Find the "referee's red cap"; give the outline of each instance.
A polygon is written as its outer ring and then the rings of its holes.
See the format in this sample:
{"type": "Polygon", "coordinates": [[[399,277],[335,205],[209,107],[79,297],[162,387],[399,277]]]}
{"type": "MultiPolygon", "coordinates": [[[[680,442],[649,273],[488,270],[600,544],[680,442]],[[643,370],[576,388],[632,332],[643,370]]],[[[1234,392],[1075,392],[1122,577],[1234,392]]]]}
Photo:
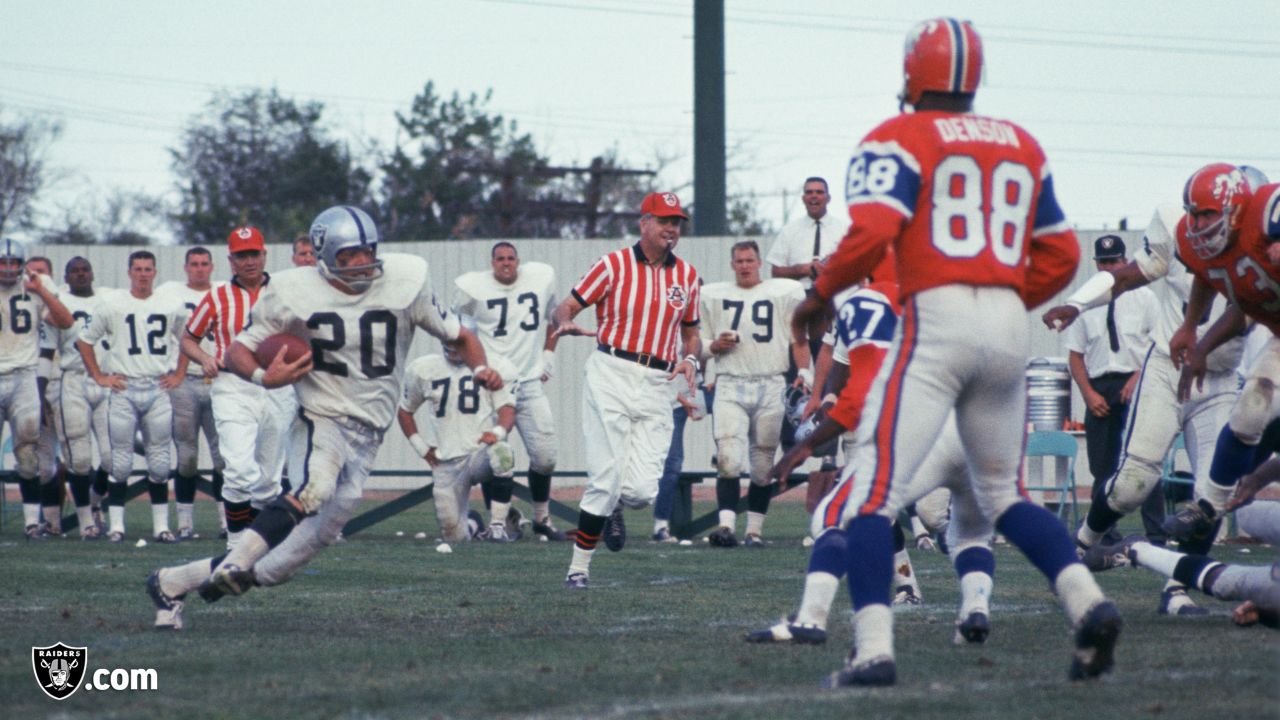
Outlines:
{"type": "Polygon", "coordinates": [[[265,251],[264,237],[257,228],[249,226],[243,226],[232,231],[228,238],[229,249],[232,254],[252,250],[265,251]]]}
{"type": "Polygon", "coordinates": [[[641,204],[640,213],[661,217],[678,216],[688,221],[688,215],[683,211],[678,196],[670,192],[653,192],[646,196],[641,204]]]}

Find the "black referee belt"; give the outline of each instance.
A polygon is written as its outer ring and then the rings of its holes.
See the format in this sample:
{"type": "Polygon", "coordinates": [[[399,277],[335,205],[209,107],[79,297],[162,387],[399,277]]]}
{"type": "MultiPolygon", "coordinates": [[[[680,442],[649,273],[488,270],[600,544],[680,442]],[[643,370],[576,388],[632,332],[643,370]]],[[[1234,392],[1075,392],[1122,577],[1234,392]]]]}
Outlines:
{"type": "Polygon", "coordinates": [[[638,353],[617,349],[601,343],[596,346],[599,351],[615,357],[633,362],[649,368],[670,372],[673,368],[674,364],[657,356],[645,353],[638,353]]]}

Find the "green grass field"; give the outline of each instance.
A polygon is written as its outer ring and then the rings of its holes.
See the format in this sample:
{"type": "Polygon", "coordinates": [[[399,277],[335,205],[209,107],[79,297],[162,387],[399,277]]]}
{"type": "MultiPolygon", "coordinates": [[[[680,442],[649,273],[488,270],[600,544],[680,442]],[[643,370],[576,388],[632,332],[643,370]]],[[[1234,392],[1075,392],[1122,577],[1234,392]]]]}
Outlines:
{"type": "MultiPolygon", "coordinates": [[[[0,638],[0,707],[5,717],[202,718],[206,717],[903,718],[1075,718],[1280,718],[1280,633],[1230,625],[1231,605],[1203,598],[1212,616],[1178,620],[1155,614],[1161,580],[1147,571],[1117,570],[1099,577],[1126,617],[1115,672],[1098,683],[1071,684],[1066,679],[1071,644],[1061,615],[1043,580],[1013,549],[998,547],[992,636],[983,647],[951,645],[956,586],[947,558],[937,553],[914,554],[926,604],[896,615],[899,685],[890,689],[823,691],[817,682],[840,664],[849,646],[848,597],[840,593],[825,647],[747,646],[740,637],[792,610],[798,600],[808,551],[801,546],[806,520],[798,503],[777,502],[767,529],[771,545],[761,550],[658,546],[647,542],[650,519],[641,512],[629,514],[630,543],[622,553],[597,552],[590,591],[572,594],[561,586],[570,551],[569,544],[455,545],[452,555],[434,552],[435,522],[428,503],[325,551],[292,583],[211,604],[190,597],[185,632],[156,633],[142,583],[150,569],[218,552],[210,506],[202,501],[201,520],[207,538],[182,545],[135,547],[136,533],[150,527],[146,505],[130,504],[131,539],[121,546],[65,540],[25,543],[17,514],[10,513],[0,539],[0,638]],[[57,643],[89,647],[89,668],[157,668],[160,688],[153,692],[80,691],[62,703],[46,698],[34,682],[29,648],[57,643]]],[[[1259,564],[1278,557],[1272,548],[1218,546],[1222,559],[1259,564]]]]}

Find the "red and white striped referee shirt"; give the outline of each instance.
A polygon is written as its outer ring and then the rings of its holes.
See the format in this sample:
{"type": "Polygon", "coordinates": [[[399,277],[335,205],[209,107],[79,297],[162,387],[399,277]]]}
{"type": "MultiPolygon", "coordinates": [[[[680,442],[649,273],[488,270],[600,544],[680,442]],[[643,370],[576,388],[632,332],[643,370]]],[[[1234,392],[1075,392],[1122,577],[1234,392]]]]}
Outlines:
{"type": "Polygon", "coordinates": [[[271,276],[264,273],[264,281],[255,292],[241,286],[237,278],[233,277],[231,281],[215,286],[205,295],[188,321],[185,330],[195,338],[203,338],[212,333],[216,346],[216,358],[221,365],[226,352],[234,338],[242,331],[249,320],[250,310],[269,281],[271,276]]]}
{"type": "Polygon", "coordinates": [[[620,249],[601,257],[578,282],[571,292],[574,298],[585,306],[596,305],[598,342],[618,350],[653,355],[669,362],[675,362],[681,325],[696,326],[699,322],[699,276],[690,264],[670,253],[662,265],[657,268],[648,263],[638,243],[630,248],[620,249]]]}

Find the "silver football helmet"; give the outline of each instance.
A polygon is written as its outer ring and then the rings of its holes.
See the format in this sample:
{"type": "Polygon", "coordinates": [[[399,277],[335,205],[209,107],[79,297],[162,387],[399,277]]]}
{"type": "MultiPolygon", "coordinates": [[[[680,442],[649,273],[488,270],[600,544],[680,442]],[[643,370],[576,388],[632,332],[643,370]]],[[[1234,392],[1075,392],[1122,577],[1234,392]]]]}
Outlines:
{"type": "Polygon", "coordinates": [[[320,213],[312,223],[309,234],[317,257],[317,266],[322,276],[359,293],[367,290],[383,273],[383,261],[376,258],[378,231],[372,218],[361,209],[350,206],[334,206],[320,213]],[[344,250],[358,247],[368,247],[375,253],[375,262],[362,265],[339,267],[337,260],[339,253],[344,250]]]}
{"type": "Polygon", "coordinates": [[[1244,175],[1246,180],[1255,192],[1270,181],[1264,172],[1253,166],[1245,165],[1240,165],[1239,168],[1244,175]]]}
{"type": "Polygon", "coordinates": [[[8,287],[12,286],[23,279],[27,256],[25,246],[20,242],[10,239],[4,239],[0,244],[0,286],[8,287]],[[16,259],[17,263],[16,268],[10,266],[16,259]]]}

